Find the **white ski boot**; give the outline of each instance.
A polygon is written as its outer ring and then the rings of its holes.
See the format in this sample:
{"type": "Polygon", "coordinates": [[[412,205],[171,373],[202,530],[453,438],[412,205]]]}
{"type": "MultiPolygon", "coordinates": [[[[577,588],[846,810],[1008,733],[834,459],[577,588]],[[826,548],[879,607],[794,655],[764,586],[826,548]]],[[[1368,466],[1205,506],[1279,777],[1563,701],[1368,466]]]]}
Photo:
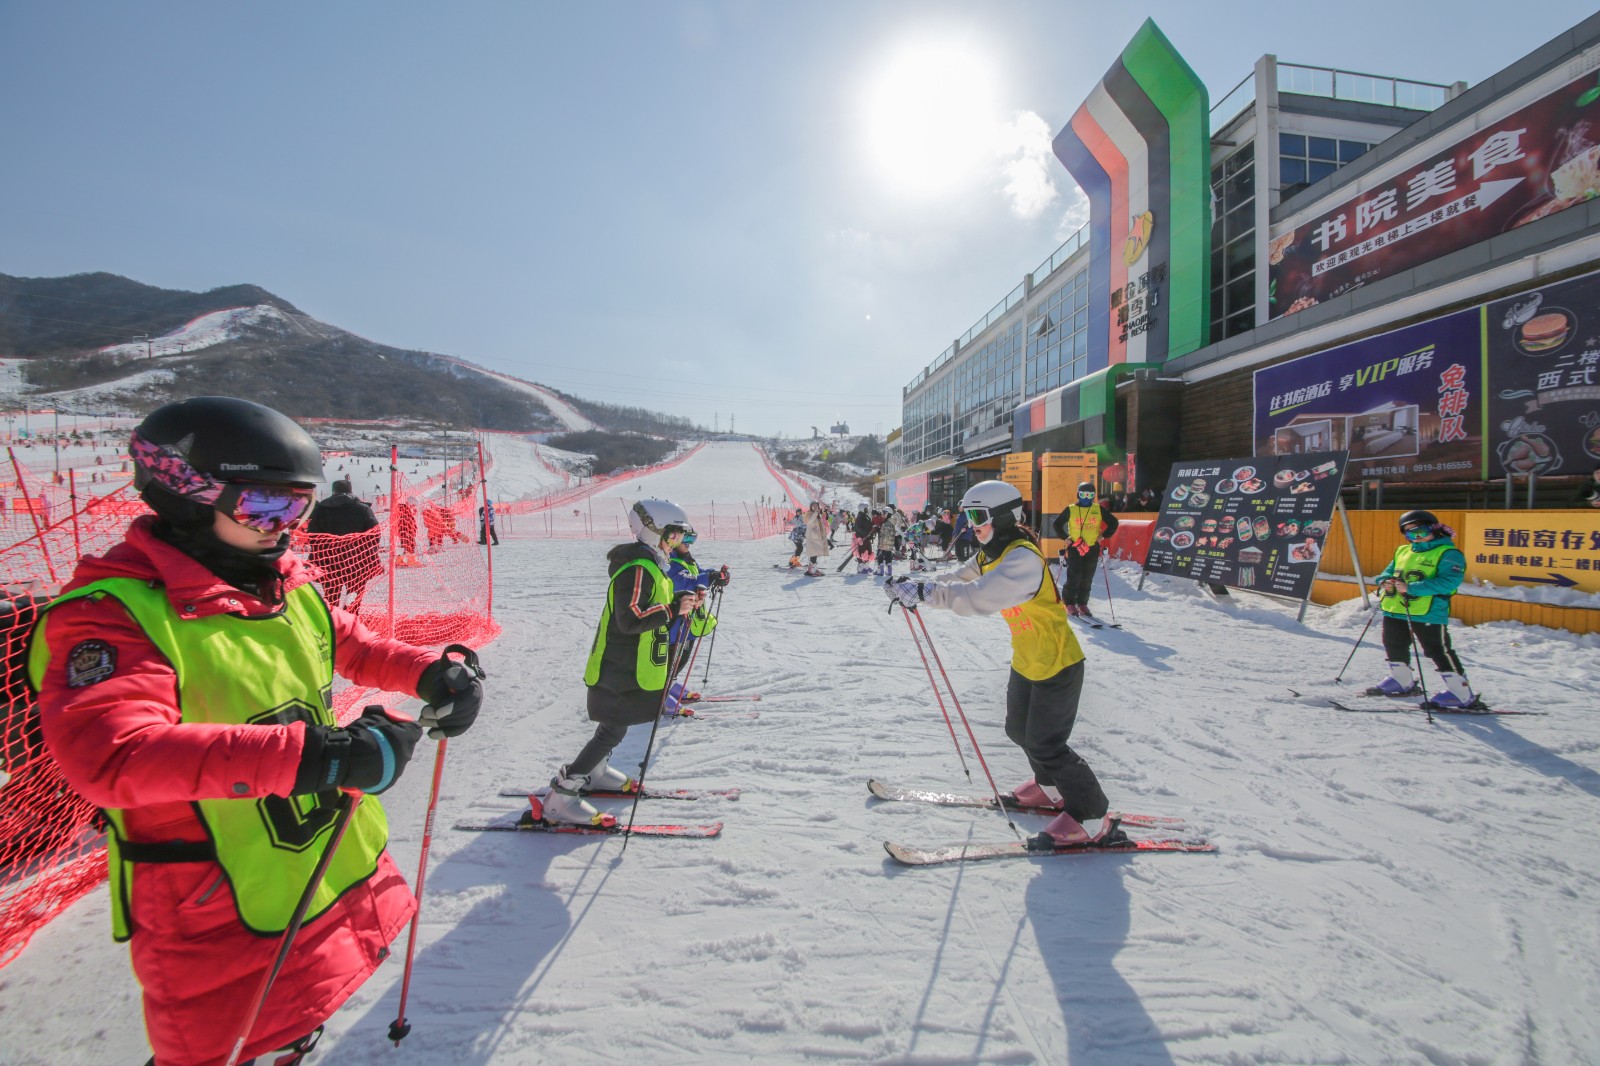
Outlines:
{"type": "Polygon", "coordinates": [[[1477,704],[1477,698],[1464,676],[1454,673],[1441,673],[1441,679],[1446,687],[1441,691],[1433,695],[1430,702],[1437,708],[1450,710],[1470,708],[1477,704]]]}
{"type": "Polygon", "coordinates": [[[1391,675],[1376,685],[1368,688],[1365,694],[1371,696],[1400,697],[1419,694],[1420,690],[1416,684],[1414,676],[1409,664],[1392,662],[1387,663],[1391,675]]]}
{"type": "Polygon", "coordinates": [[[636,788],[636,781],[617,769],[610,767],[608,759],[603,759],[588,775],[588,783],[580,790],[585,793],[596,791],[621,792],[633,792],[636,788]]]}
{"type": "Polygon", "coordinates": [[[563,766],[552,780],[549,794],[543,799],[542,812],[536,812],[536,816],[549,823],[598,827],[615,824],[615,817],[601,812],[585,799],[582,794],[590,788],[589,775],[569,775],[567,767],[563,766]]]}

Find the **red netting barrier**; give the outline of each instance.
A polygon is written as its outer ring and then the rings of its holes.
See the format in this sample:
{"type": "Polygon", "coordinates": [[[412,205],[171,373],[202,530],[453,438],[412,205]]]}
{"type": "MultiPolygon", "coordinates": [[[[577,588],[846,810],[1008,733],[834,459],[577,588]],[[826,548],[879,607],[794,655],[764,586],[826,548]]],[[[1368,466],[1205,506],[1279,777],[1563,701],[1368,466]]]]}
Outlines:
{"type": "MultiPolygon", "coordinates": [[[[5,702],[0,718],[0,968],[17,955],[34,932],[105,878],[100,814],[71,790],[43,746],[35,704],[26,679],[27,640],[41,605],[71,576],[80,555],[102,554],[121,540],[131,519],[148,511],[123,475],[89,480],[69,470],[61,485],[34,475],[11,456],[12,485],[0,487],[0,637],[4,639],[0,693],[5,702]]],[[[473,461],[414,485],[395,474],[373,531],[342,536],[296,533],[292,546],[311,563],[329,601],[351,608],[376,632],[430,648],[457,641],[479,647],[500,633],[492,618],[491,547],[477,544],[480,472],[473,461]]],[[[340,682],[333,699],[339,721],[348,721],[380,694],[340,682]]]]}

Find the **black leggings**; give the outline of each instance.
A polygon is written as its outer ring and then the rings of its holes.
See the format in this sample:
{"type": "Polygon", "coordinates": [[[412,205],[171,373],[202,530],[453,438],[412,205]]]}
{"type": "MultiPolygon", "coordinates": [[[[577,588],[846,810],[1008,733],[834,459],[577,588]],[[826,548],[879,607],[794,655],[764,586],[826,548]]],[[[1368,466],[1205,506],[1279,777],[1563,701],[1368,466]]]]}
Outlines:
{"type": "Polygon", "coordinates": [[[1385,615],[1383,623],[1383,642],[1388,662],[1409,664],[1412,658],[1411,629],[1415,630],[1417,643],[1425,655],[1430,658],[1439,672],[1466,675],[1461,662],[1452,646],[1447,624],[1416,622],[1408,623],[1406,619],[1385,615]]]}
{"type": "Polygon", "coordinates": [[[1099,543],[1090,547],[1087,553],[1080,554],[1077,550],[1069,545],[1066,550],[1066,573],[1063,585],[1062,599],[1065,604],[1087,606],[1101,550],[1099,543]]]}
{"type": "Polygon", "coordinates": [[[604,760],[608,758],[610,754],[626,735],[628,726],[602,723],[598,725],[593,736],[580,752],[567,766],[568,773],[574,775],[587,775],[604,760]]]}
{"type": "Polygon", "coordinates": [[[1052,785],[1061,792],[1065,812],[1080,820],[1104,817],[1109,803],[1092,769],[1067,743],[1074,725],[1084,677],[1085,662],[1081,660],[1044,681],[1030,681],[1013,668],[1008,681],[1005,731],[1008,738],[1023,748],[1038,785],[1052,785]]]}

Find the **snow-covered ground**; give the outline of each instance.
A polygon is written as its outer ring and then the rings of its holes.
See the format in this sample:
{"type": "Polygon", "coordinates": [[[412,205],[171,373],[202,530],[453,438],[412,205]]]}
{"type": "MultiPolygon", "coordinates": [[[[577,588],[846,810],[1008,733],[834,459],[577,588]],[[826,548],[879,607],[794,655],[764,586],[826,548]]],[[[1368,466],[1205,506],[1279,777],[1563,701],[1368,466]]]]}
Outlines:
{"type": "Polygon", "coordinates": [[[495,379],[508,386],[536,397],[570,431],[583,431],[597,428],[595,424],[584,416],[574,407],[547,389],[504,373],[473,367],[477,371],[495,379]]]}
{"type": "MultiPolygon", "coordinates": [[[[1574,1064],[1600,1060],[1600,907],[1600,721],[1599,640],[1507,623],[1453,631],[1473,679],[1494,704],[1543,712],[1542,717],[1454,718],[1344,713],[1288,691],[1327,692],[1366,620],[1355,601],[1296,622],[1290,607],[1241,594],[1216,603],[1190,583],[1153,578],[1135,592],[1136,567],[1123,563],[1110,580],[1120,629],[1081,631],[1088,676],[1074,740],[1120,808],[1182,816],[1219,846],[1216,855],[1094,855],[904,870],[889,863],[880,844],[1010,840],[999,814],[870,800],[868,778],[976,792],[987,786],[970,752],[974,783],[966,782],[903,620],[870,577],[799,578],[771,567],[789,553],[785,540],[700,544],[701,561],[733,568],[706,691],[764,693],[761,703],[724,705],[724,718],[662,723],[649,777],[660,787],[742,787],[738,801],[642,802],[640,821],[726,822],[718,840],[619,839],[450,832],[452,822],[515,809],[499,788],[540,784],[590,736],[581,673],[604,592],[606,542],[505,539],[494,557],[496,615],[506,634],[483,651],[490,699],[476,729],[450,747],[408,1013],[414,1029],[398,1053],[383,1037],[396,1011],[405,945],[335,1018],[314,1062],[343,1064],[764,1063],[1251,1064],[1255,1063],[1574,1064]]],[[[49,925],[0,976],[0,1061],[11,1066],[136,1063],[147,1055],[126,951],[110,940],[104,887],[49,925]]],[[[1003,621],[930,613],[927,620],[989,765],[1004,788],[1025,776],[1024,762],[1001,730],[1009,646],[1003,621]]],[[[750,447],[720,449],[620,490],[706,502],[773,484],[750,447]]],[[[402,868],[415,871],[429,782],[430,744],[385,799],[402,868]]],[[[1359,684],[1379,676],[1382,657],[1370,634],[1346,676],[1359,684]]],[[[614,760],[631,771],[643,754],[648,729],[632,730],[614,760]]],[[[1110,614],[1099,580],[1094,608],[1110,614]]]]}

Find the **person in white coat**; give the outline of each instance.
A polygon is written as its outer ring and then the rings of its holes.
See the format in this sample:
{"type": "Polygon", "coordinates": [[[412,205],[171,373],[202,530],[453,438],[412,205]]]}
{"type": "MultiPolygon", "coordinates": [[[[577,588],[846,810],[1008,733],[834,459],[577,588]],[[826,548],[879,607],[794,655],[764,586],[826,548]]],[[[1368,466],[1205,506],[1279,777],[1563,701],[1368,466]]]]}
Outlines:
{"type": "Polygon", "coordinates": [[[819,559],[827,557],[830,550],[829,540],[830,528],[827,512],[819,501],[812,501],[804,518],[804,537],[803,554],[810,558],[804,575],[815,577],[822,576],[823,572],[818,566],[819,559]]]}

